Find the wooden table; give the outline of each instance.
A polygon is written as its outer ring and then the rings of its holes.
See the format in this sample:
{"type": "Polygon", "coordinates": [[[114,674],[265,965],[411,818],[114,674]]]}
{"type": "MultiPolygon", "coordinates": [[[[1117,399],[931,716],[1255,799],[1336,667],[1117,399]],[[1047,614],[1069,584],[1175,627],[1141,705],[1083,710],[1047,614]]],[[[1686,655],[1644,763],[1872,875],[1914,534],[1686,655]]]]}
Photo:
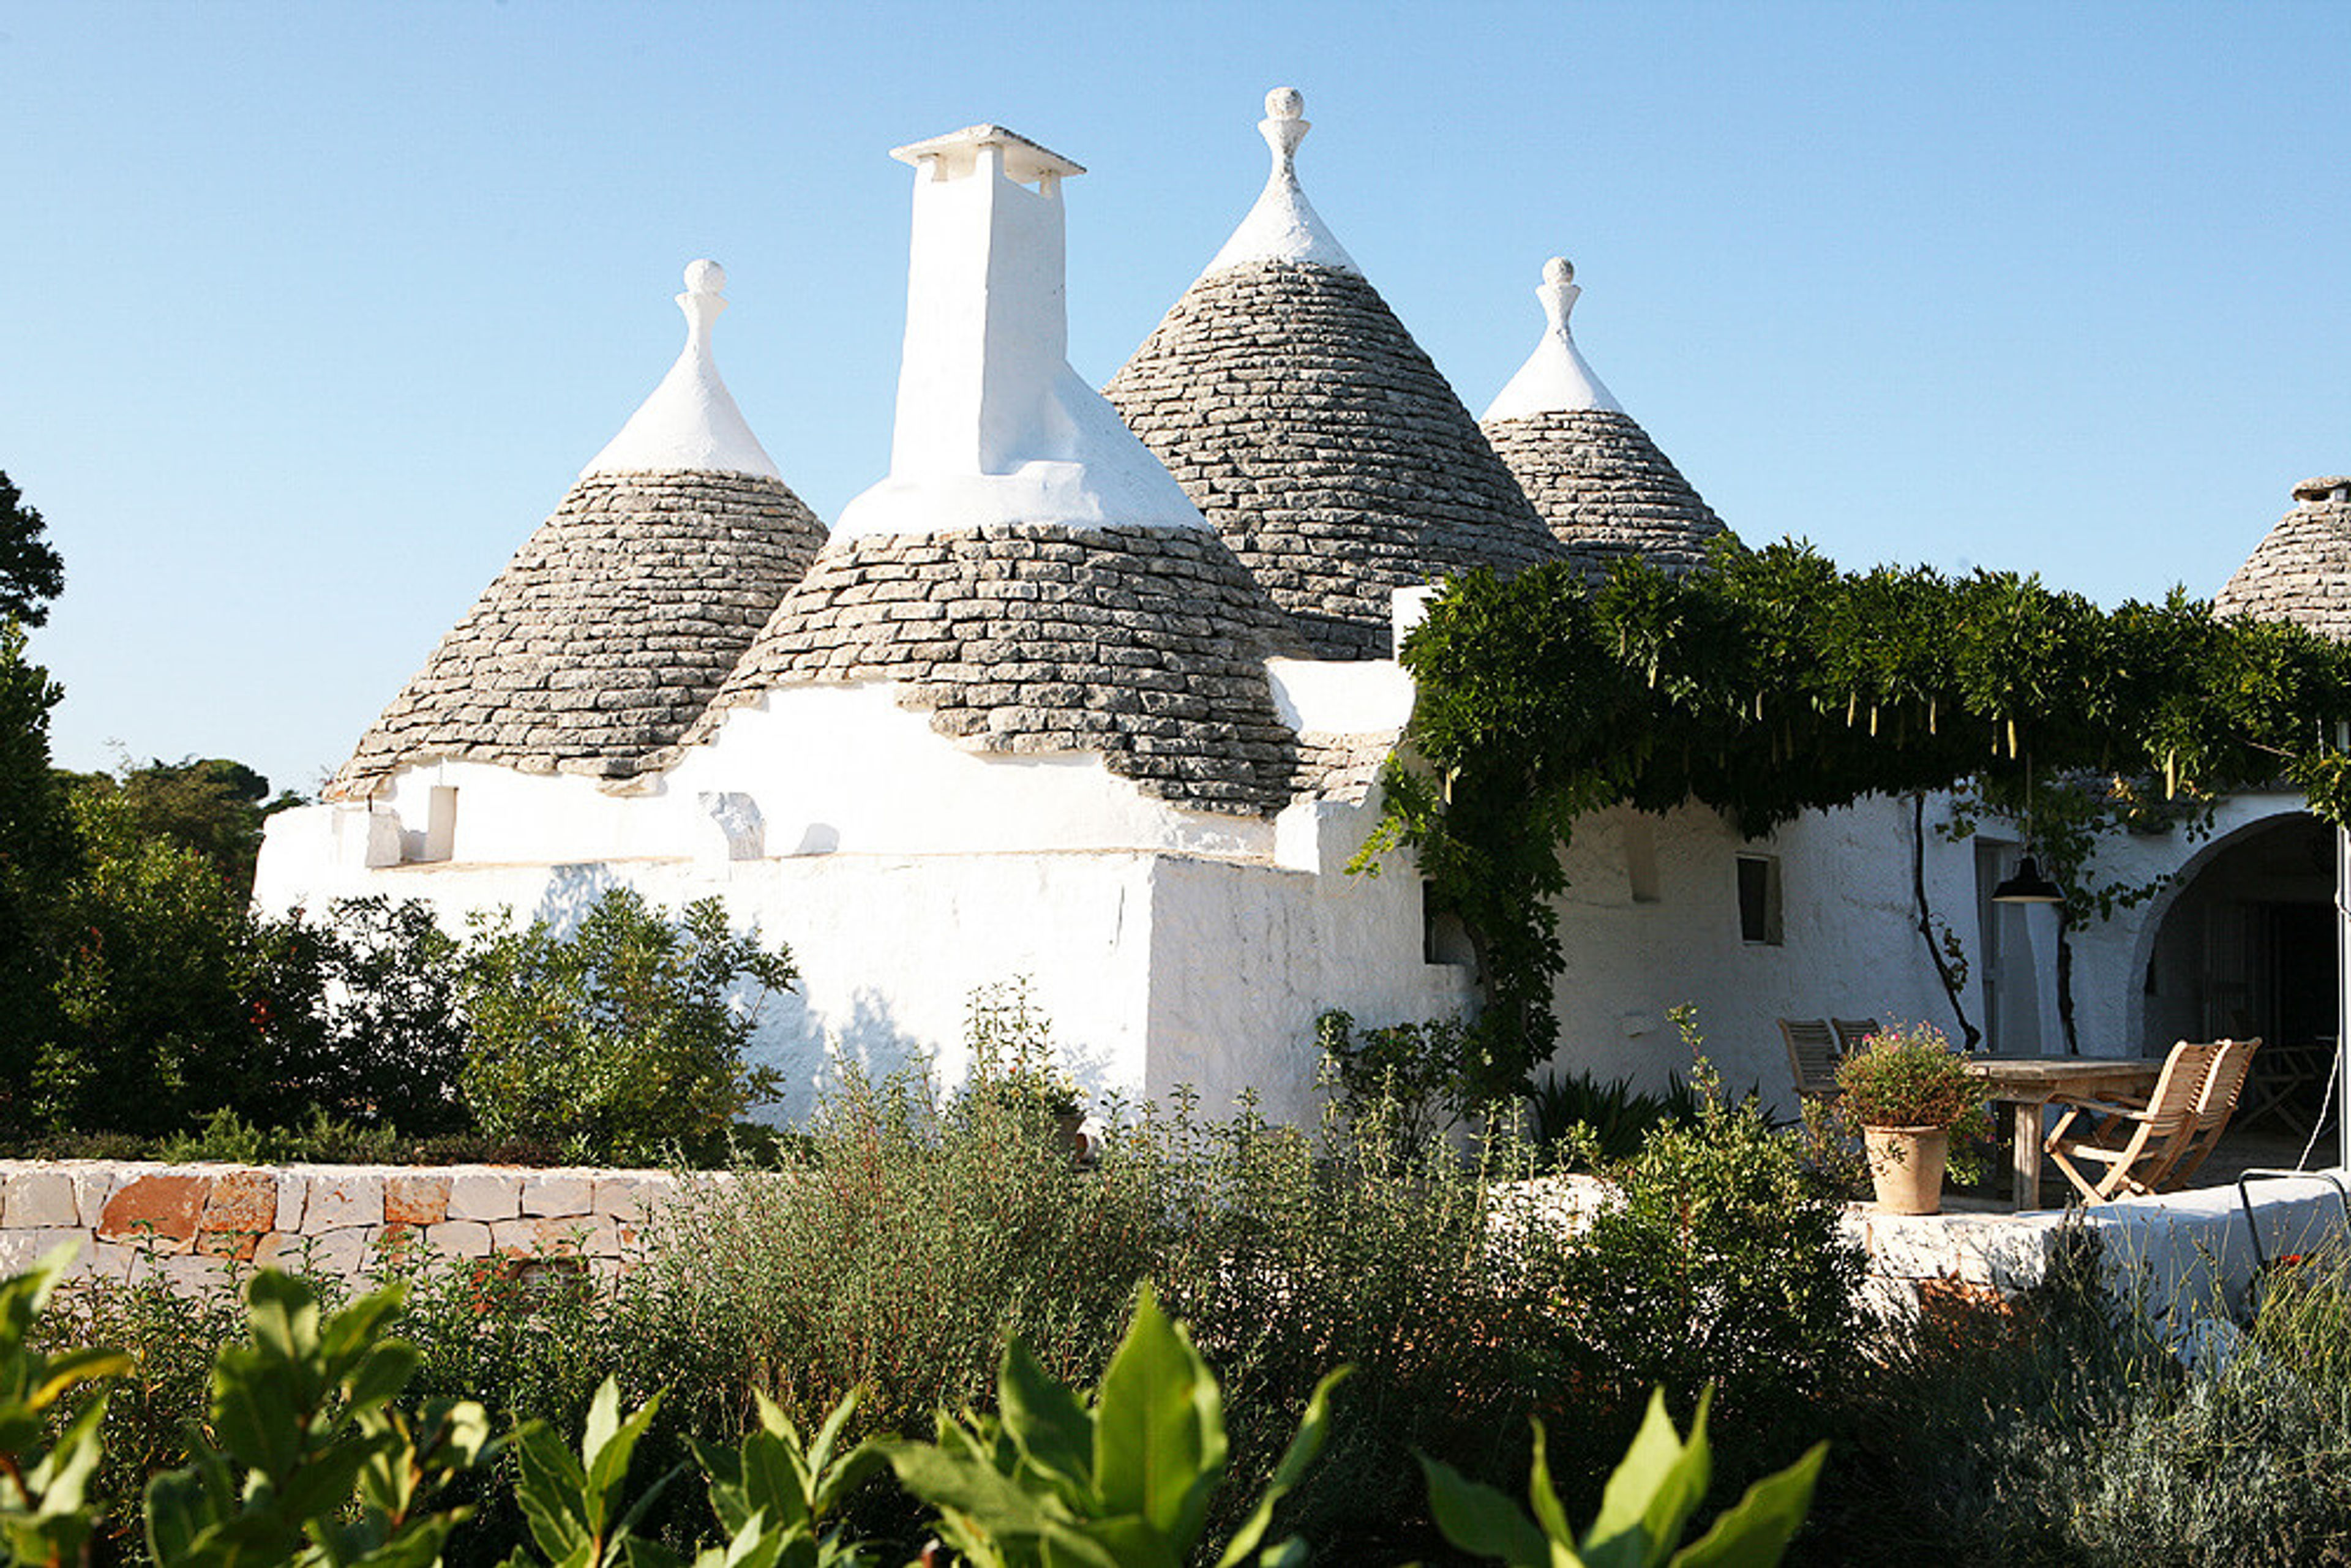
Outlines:
{"type": "Polygon", "coordinates": [[[1978,1055],[1965,1058],[1968,1071],[1984,1081],[1986,1098],[2013,1106],[2014,1208],[2020,1211],[2038,1207],[2045,1108],[2053,1099],[2122,1097],[2142,1101],[2152,1090],[2162,1070],[2162,1059],[2135,1058],[2037,1057],[1978,1055]]]}

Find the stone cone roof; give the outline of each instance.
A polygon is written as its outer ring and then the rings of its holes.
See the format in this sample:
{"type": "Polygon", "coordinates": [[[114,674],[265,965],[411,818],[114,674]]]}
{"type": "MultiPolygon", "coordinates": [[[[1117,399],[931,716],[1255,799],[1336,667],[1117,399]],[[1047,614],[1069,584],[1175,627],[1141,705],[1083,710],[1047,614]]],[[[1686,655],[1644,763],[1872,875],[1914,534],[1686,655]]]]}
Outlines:
{"type": "Polygon", "coordinates": [[[1166,465],[1244,565],[1292,619],[1317,657],[1385,658],[1392,649],[1391,591],[1484,565],[1510,571],[1561,553],[1457,395],[1368,281],[1354,271],[1320,263],[1258,257],[1212,270],[1191,287],[1104,390],[1129,426],[1166,465]]]}
{"type": "Polygon", "coordinates": [[[2216,615],[2251,615],[2258,618],[2290,621],[2337,640],[2351,638],[2351,476],[2327,476],[2306,480],[2294,487],[2294,503],[2214,599],[2216,615]]]}
{"type": "Polygon", "coordinates": [[[1636,555],[1668,571],[1682,572],[1703,564],[1709,542],[1729,530],[1633,417],[1614,409],[1588,408],[1487,421],[1480,428],[1551,532],[1595,580],[1619,557],[1636,555]]]}
{"type": "Polygon", "coordinates": [[[761,701],[769,690],[802,685],[896,681],[904,706],[930,713],[933,728],[976,750],[1009,753],[1092,752],[1150,794],[1191,810],[1267,815],[1289,803],[1297,759],[1296,738],[1277,715],[1263,658],[1295,643],[1286,622],[1221,542],[1205,529],[1011,522],[966,530],[837,538],[788,596],[684,744],[708,739],[730,707],[761,701]]]}
{"type": "Polygon", "coordinates": [[[330,799],[367,796],[399,766],[444,757],[496,764],[532,773],[564,772],[622,779],[643,770],[648,753],[673,744],[707,703],[824,541],[824,527],[781,480],[750,474],[678,471],[589,474],[578,481],[366,734],[327,792],[330,799]]]}

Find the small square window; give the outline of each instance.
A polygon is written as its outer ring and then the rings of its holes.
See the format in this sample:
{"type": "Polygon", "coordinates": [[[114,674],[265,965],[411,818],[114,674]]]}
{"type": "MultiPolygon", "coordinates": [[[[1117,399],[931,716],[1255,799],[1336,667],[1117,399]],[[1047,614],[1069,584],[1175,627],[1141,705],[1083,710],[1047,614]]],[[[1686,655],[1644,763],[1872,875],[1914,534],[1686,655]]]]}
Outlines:
{"type": "Polygon", "coordinates": [[[1780,946],[1783,943],[1782,864],[1776,856],[1742,854],[1736,857],[1738,904],[1742,942],[1780,946]]]}

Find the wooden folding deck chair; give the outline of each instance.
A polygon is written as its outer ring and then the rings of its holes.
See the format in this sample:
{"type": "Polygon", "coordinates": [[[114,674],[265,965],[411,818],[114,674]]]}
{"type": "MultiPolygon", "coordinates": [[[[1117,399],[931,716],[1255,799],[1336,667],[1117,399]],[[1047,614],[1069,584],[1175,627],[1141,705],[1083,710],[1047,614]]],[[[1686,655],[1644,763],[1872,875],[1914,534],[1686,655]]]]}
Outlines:
{"type": "Polygon", "coordinates": [[[1828,1020],[1782,1018],[1777,1020],[1789,1057],[1798,1096],[1833,1101],[1841,1092],[1836,1082],[1836,1069],[1841,1057],[1838,1041],[1828,1020]]]}
{"type": "Polygon", "coordinates": [[[2259,1038],[2242,1040],[2224,1040],[2219,1042],[2220,1053],[2210,1071],[2197,1102],[2197,1123],[2170,1171],[2163,1179],[2163,1190],[2184,1188],[2225,1132],[2240,1101],[2253,1056],[2262,1043],[2259,1038]]]}
{"type": "Polygon", "coordinates": [[[2181,1157],[2198,1125],[2198,1103],[2222,1050],[2219,1043],[2200,1044],[2182,1041],[2172,1049],[2146,1105],[2137,1106],[2107,1101],[2054,1101],[2065,1110],[2044,1141],[2044,1151],[2088,1203],[2102,1203],[2125,1195],[2143,1195],[2154,1192],[2181,1157]],[[2093,1181],[2077,1162],[2105,1166],[2105,1174],[2093,1181]]]}
{"type": "Polygon", "coordinates": [[[1850,1053],[1860,1046],[1862,1041],[1880,1031],[1882,1027],[1878,1019],[1873,1018],[1855,1019],[1832,1017],[1830,1023],[1840,1056],[1850,1053]]]}

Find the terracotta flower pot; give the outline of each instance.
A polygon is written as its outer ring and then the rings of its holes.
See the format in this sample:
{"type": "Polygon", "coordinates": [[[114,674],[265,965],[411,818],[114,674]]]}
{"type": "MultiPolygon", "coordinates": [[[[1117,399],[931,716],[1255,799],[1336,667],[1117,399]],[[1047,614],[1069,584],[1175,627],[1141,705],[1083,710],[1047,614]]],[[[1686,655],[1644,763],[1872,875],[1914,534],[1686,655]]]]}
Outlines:
{"type": "Polygon", "coordinates": [[[1896,1215],[1933,1215],[1940,1212],[1941,1185],[1949,1152],[1949,1129],[1942,1127],[1865,1127],[1863,1133],[1866,1157],[1880,1210],[1896,1215]]]}

